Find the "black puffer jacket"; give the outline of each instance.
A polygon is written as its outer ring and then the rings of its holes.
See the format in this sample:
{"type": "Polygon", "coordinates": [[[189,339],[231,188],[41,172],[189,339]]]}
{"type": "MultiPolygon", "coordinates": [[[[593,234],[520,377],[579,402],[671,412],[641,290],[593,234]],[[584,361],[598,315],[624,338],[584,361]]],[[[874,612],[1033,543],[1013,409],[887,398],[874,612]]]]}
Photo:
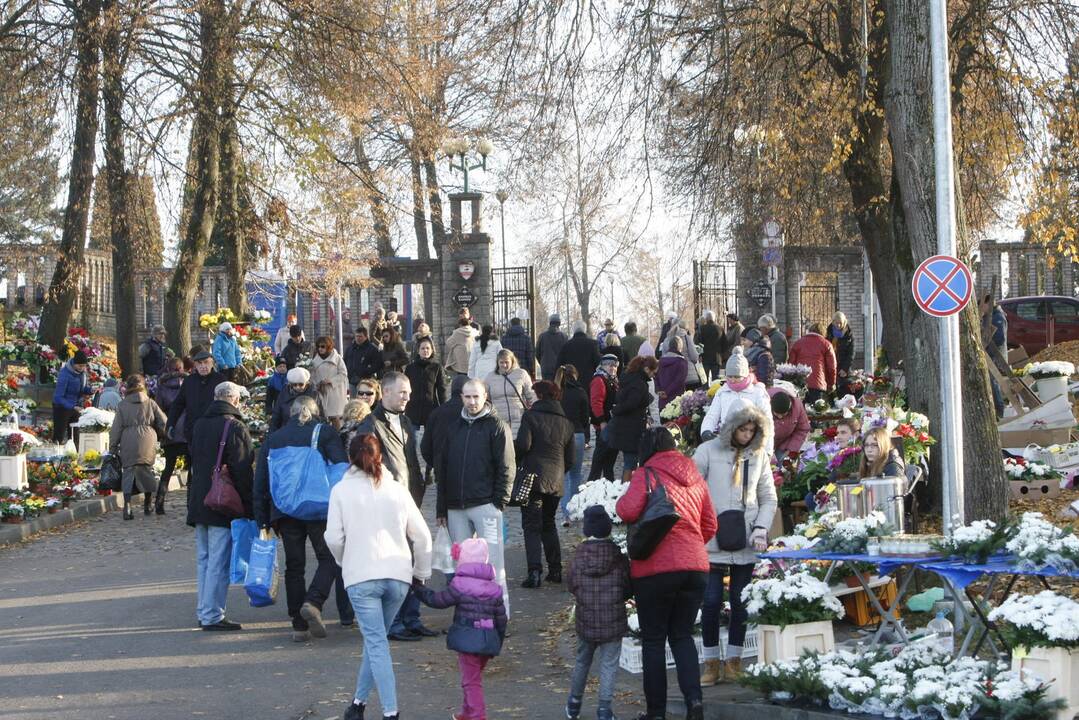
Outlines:
{"type": "Polygon", "coordinates": [[[519,465],[538,475],[538,487],[533,488],[541,493],[562,496],[565,473],[573,466],[575,449],[573,425],[565,416],[560,404],[552,400],[538,400],[524,414],[515,442],[515,451],[519,465]]]}
{"type": "MultiPolygon", "coordinates": [[[[268,431],[273,432],[285,426],[289,420],[292,404],[298,397],[305,396],[310,397],[318,403],[318,394],[314,385],[309,383],[305,390],[298,393],[293,390],[291,386],[286,386],[275,402],[268,425],[268,431]]],[[[322,416],[320,406],[320,421],[327,419],[322,416]]]]}
{"type": "Polygon", "coordinates": [[[440,479],[437,486],[437,517],[446,517],[448,509],[464,509],[492,503],[501,510],[508,502],[516,465],[514,448],[508,424],[496,414],[489,403],[476,417],[467,417],[464,409],[449,425],[440,446],[436,451],[436,474],[440,479]]]}
{"type": "Polygon", "coordinates": [[[273,503],[271,494],[268,462],[269,452],[274,449],[288,447],[310,447],[315,428],[320,425],[317,449],[327,462],[335,464],[349,462],[338,432],[329,423],[310,422],[300,425],[298,418],[292,418],[281,428],[269,434],[260,450],[253,484],[253,507],[255,518],[260,527],[268,527],[284,516],[273,503]]]}
{"type": "Polygon", "coordinates": [[[441,451],[444,446],[447,433],[461,413],[463,404],[459,394],[437,408],[428,417],[421,443],[420,452],[426,464],[434,468],[436,482],[441,482],[441,467],[436,458],[436,453],[441,451]]]}
{"type": "Polygon", "coordinates": [[[575,366],[578,372],[578,378],[590,380],[595,372],[601,358],[597,343],[583,332],[577,332],[564,345],[558,355],[557,365],[571,364],[575,366]]]}
{"type": "Polygon", "coordinates": [[[577,381],[567,379],[563,392],[561,403],[565,416],[573,425],[575,433],[583,433],[587,441],[590,433],[590,409],[588,393],[577,381]]]}
{"type": "Polygon", "coordinates": [[[294,368],[302,355],[312,356],[313,352],[313,347],[311,343],[307,341],[295,342],[290,338],[281,354],[285,361],[288,369],[294,368]]]}
{"type": "Polygon", "coordinates": [[[448,390],[443,369],[439,363],[419,358],[409,364],[404,371],[410,382],[412,391],[405,413],[415,426],[425,426],[428,418],[434,409],[446,402],[448,394],[448,390]]]}
{"type": "Polygon", "coordinates": [[[199,524],[220,527],[229,527],[232,519],[208,508],[203,503],[211,487],[212,475],[226,418],[231,420],[230,427],[222,457],[222,464],[228,467],[233,482],[243,502],[246,516],[252,517],[253,461],[254,455],[250,436],[238,409],[225,401],[213,401],[194,425],[189,445],[191,468],[187,490],[188,505],[187,524],[193,526],[199,524]]]}
{"type": "Polygon", "coordinates": [[[625,601],[632,596],[629,561],[614,542],[608,539],[587,539],[578,548],[569,568],[566,587],[576,600],[575,627],[578,638],[592,643],[604,643],[618,640],[628,633],[625,601]]]}
{"type": "Polygon", "coordinates": [[[184,380],[177,396],[170,406],[166,428],[166,435],[176,441],[190,440],[196,420],[200,419],[214,401],[214,389],[225,380],[225,375],[216,371],[212,371],[204,376],[192,371],[184,380]],[[178,428],[181,433],[171,432],[173,428],[178,428]]]}
{"type": "Polygon", "coordinates": [[[855,352],[854,341],[851,328],[849,325],[838,339],[835,337],[834,332],[837,328],[833,323],[828,327],[826,339],[832,344],[835,351],[836,357],[836,367],[837,371],[845,371],[849,372],[852,366],[855,352]]]}
{"type": "Polygon", "coordinates": [[[627,373],[617,394],[614,406],[611,412],[612,417],[608,432],[610,437],[608,441],[611,447],[623,452],[636,453],[640,439],[646,428],[648,411],[653,397],[649,391],[648,384],[649,378],[642,369],[632,373],[627,373]]]}
{"type": "Polygon", "coordinates": [[[369,340],[359,344],[354,342],[346,349],[344,357],[349,383],[353,385],[366,378],[373,378],[379,375],[382,369],[382,356],[377,346],[369,340]]]}

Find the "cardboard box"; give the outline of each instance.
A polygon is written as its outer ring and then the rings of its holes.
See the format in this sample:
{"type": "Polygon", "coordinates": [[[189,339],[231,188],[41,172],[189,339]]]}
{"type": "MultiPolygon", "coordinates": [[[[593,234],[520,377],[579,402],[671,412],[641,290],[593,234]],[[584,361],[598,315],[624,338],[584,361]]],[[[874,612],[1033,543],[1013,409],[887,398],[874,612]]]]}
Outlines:
{"type": "Polygon", "coordinates": [[[1002,448],[1016,448],[1023,449],[1032,444],[1044,447],[1055,444],[1062,444],[1070,441],[1071,428],[1057,428],[1051,429],[1000,431],[1000,442],[1002,448]]]}
{"type": "Polygon", "coordinates": [[[1031,360],[1024,348],[1021,346],[1019,347],[1008,351],[1007,361],[1010,366],[1014,368],[1020,368],[1025,366],[1031,360]]]}

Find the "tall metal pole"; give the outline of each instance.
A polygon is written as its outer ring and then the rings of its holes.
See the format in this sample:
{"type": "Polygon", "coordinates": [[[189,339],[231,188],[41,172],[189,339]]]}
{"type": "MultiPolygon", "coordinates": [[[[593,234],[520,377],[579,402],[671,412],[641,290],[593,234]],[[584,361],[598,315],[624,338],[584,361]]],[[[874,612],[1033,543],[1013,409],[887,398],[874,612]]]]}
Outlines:
{"type": "Polygon", "coordinates": [[[864,331],[864,364],[866,373],[872,375],[875,368],[876,340],[875,291],[872,273],[868,261],[867,253],[863,250],[863,281],[864,331]]]}
{"type": "Polygon", "coordinates": [[[500,204],[501,228],[502,250],[502,267],[504,270],[507,266],[506,259],[506,241],[504,221],[504,204],[510,195],[504,190],[500,190],[496,192],[496,197],[500,204]]]}
{"type": "MultiPolygon", "coordinates": [[[[930,0],[931,75],[932,79],[935,177],[935,205],[938,254],[957,256],[955,228],[956,221],[950,95],[950,75],[947,28],[947,0],[930,0]]],[[[964,484],[962,458],[963,439],[960,354],[958,313],[941,319],[940,378],[942,411],[941,446],[943,481],[943,515],[945,535],[951,535],[954,518],[962,525],[964,515],[963,498],[964,484]]]]}

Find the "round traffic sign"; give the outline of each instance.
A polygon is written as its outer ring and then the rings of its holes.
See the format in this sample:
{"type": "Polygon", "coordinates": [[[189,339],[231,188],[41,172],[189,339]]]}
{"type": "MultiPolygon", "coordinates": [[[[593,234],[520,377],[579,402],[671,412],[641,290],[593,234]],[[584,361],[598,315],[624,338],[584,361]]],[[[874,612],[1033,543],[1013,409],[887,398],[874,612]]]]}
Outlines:
{"type": "Polygon", "coordinates": [[[967,305],[973,292],[973,280],[969,268],[957,258],[945,255],[935,255],[923,261],[915,271],[912,278],[912,291],[914,298],[920,309],[935,317],[944,317],[957,313],[967,305]]]}
{"type": "Polygon", "coordinates": [[[772,238],[779,237],[782,231],[781,226],[774,219],[770,219],[764,223],[763,229],[766,236],[772,238]]]}

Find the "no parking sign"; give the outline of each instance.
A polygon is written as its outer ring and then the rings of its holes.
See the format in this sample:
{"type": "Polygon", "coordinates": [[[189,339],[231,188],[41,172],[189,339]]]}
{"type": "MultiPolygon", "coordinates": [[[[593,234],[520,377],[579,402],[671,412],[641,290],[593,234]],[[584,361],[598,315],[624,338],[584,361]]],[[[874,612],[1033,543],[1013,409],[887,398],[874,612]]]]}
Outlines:
{"type": "Polygon", "coordinates": [[[968,267],[957,258],[946,255],[936,255],[927,259],[919,265],[912,278],[912,293],[917,304],[924,312],[935,317],[945,317],[955,314],[964,308],[971,298],[973,287],[972,275],[968,267]]]}

